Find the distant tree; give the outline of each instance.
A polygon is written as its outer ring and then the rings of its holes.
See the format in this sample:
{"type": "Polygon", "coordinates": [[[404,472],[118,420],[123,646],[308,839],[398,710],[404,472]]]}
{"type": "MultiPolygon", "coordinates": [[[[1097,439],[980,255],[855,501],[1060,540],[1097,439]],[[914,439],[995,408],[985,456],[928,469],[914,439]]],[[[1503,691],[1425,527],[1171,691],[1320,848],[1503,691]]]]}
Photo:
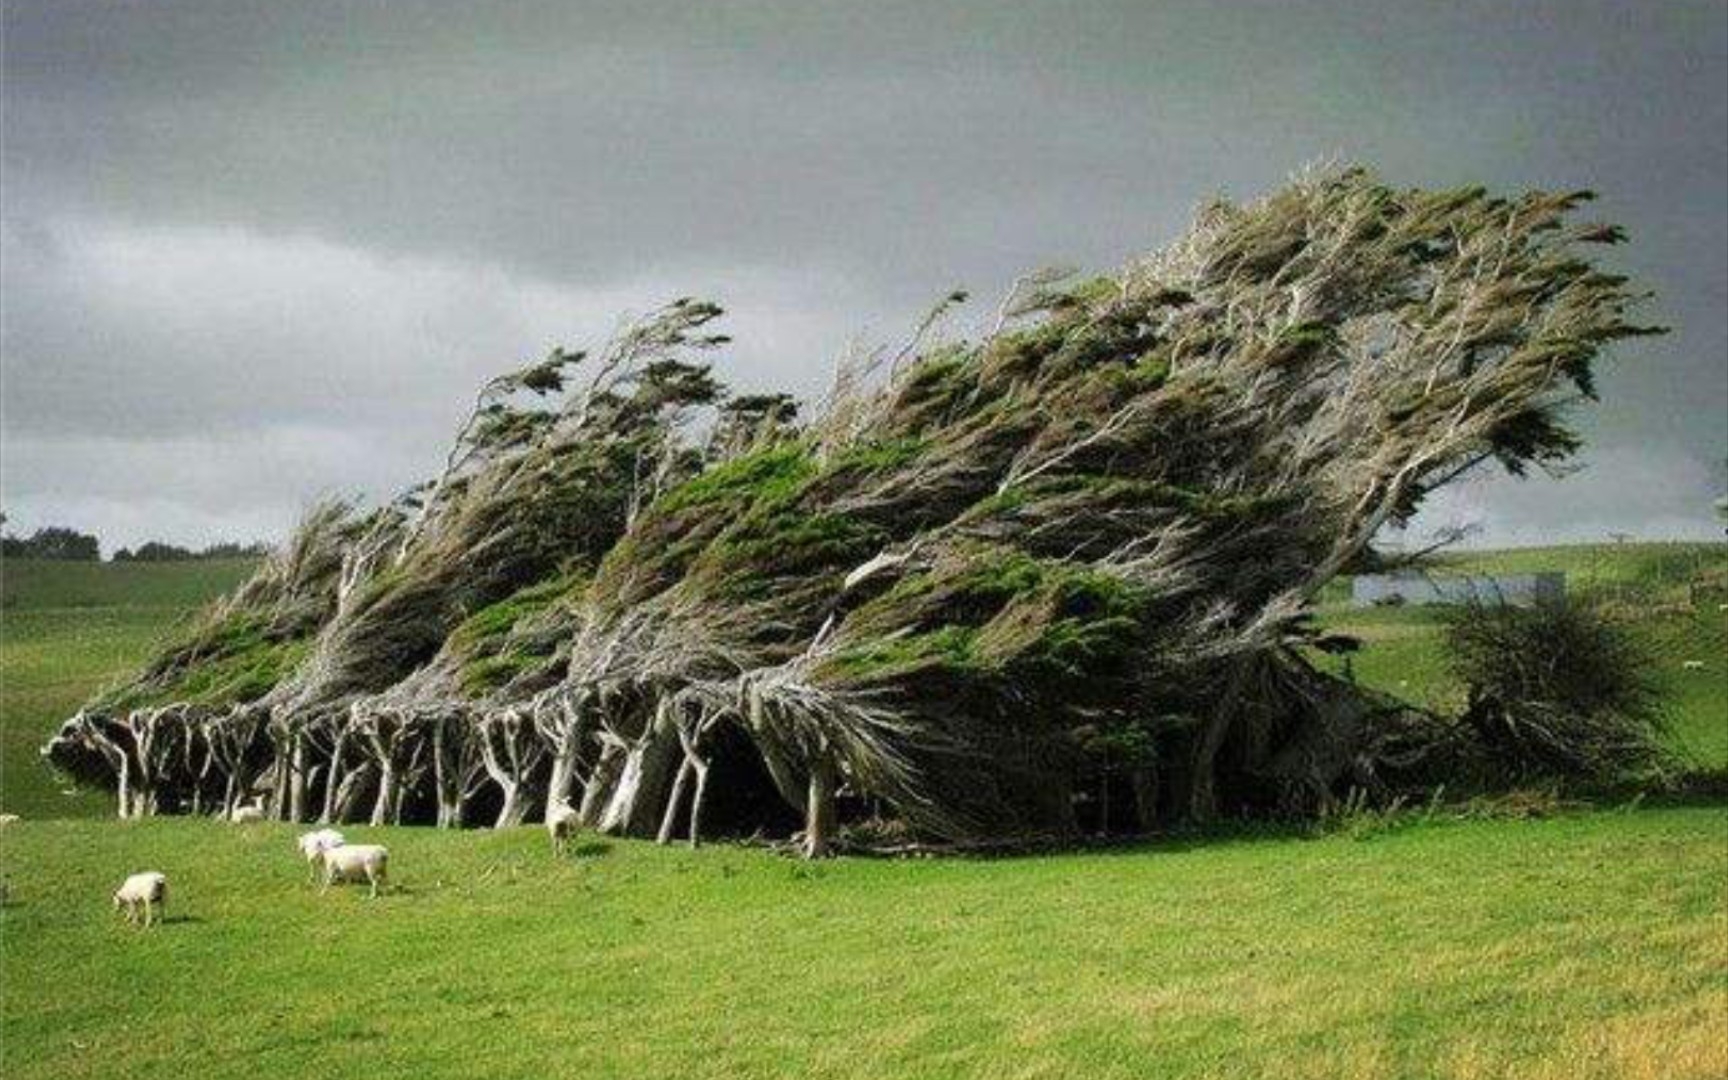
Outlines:
{"type": "Polygon", "coordinates": [[[710,457],[720,460],[735,456],[786,435],[797,423],[799,408],[797,401],[787,393],[769,393],[736,397],[718,407],[719,417],[710,441],[710,457]]]}
{"type": "Polygon", "coordinates": [[[68,527],[50,526],[38,530],[27,539],[7,536],[0,545],[0,555],[13,558],[32,558],[79,561],[94,561],[100,558],[100,545],[97,536],[81,533],[68,527]]]}
{"type": "Polygon", "coordinates": [[[148,541],[134,550],[131,557],[136,561],[181,561],[188,560],[198,557],[191,549],[158,541],[148,541]]]}
{"type": "Polygon", "coordinates": [[[231,541],[218,542],[197,550],[160,541],[148,541],[134,549],[120,548],[111,558],[116,562],[140,561],[153,562],[251,558],[260,558],[270,553],[268,545],[258,542],[243,544],[231,541]]]}
{"type": "Polygon", "coordinates": [[[197,558],[208,559],[260,558],[270,553],[270,546],[262,541],[243,544],[231,541],[226,541],[207,546],[199,552],[197,558]]]}

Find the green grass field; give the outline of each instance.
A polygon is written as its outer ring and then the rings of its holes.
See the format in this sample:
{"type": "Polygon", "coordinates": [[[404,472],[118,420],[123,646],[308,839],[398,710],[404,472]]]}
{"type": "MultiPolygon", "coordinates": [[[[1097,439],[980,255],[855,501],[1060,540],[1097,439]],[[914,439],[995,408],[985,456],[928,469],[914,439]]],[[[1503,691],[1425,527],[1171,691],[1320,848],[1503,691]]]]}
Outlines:
{"type": "MultiPolygon", "coordinates": [[[[0,912],[0,1076],[36,1077],[995,1077],[1718,1078],[1728,1074],[1728,806],[1586,807],[1535,820],[1441,818],[1318,838],[1272,831],[1169,838],[1135,847],[1028,858],[796,862],[757,849],[720,845],[694,852],[589,837],[572,859],[553,860],[540,831],[347,830],[391,845],[395,890],[375,902],[352,888],[320,897],[306,884],[288,826],[233,827],[195,819],[35,821],[107,810],[106,801],[70,797],[15,764],[89,690],[135,661],[215,581],[83,581],[76,610],[42,576],[8,597],[0,648],[5,807],[27,819],[0,829],[0,859],[11,899],[0,912]],[[170,921],[149,933],[125,929],[106,902],[122,875],[150,867],[171,879],[170,921]]],[[[1670,662],[1701,654],[1706,671],[1674,673],[1677,738],[1703,761],[1722,760],[1728,719],[1721,612],[1652,611],[1639,624],[1670,662]]],[[[1430,618],[1419,611],[1330,609],[1325,619],[1365,636],[1358,677],[1425,696],[1449,693],[1430,618]]],[[[1622,571],[1604,563],[1639,596],[1672,593],[1663,571],[1622,571]]]]}
{"type": "Polygon", "coordinates": [[[288,826],[233,827],[198,821],[24,823],[4,835],[14,900],[4,913],[4,1073],[13,1080],[139,1077],[884,1077],[1719,1077],[1728,1065],[1728,930],[1723,919],[1725,812],[1721,808],[1593,812],[1549,820],[1428,825],[1367,840],[1264,837],[1010,860],[838,860],[809,866],[753,849],[665,850],[640,842],[590,842],[571,860],[554,862],[539,831],[351,830],[390,844],[400,891],[369,902],[357,888],[319,897],[305,883],[288,826]],[[161,868],[173,883],[171,921],[149,933],[126,929],[105,904],[123,870],[161,868]]]}
{"type": "Polygon", "coordinates": [[[31,818],[81,816],[108,812],[108,800],[88,792],[69,793],[41,764],[36,751],[51,732],[97,689],[133,670],[196,607],[237,584],[251,571],[251,560],[121,564],[10,560],[0,565],[0,810],[31,818]]]}

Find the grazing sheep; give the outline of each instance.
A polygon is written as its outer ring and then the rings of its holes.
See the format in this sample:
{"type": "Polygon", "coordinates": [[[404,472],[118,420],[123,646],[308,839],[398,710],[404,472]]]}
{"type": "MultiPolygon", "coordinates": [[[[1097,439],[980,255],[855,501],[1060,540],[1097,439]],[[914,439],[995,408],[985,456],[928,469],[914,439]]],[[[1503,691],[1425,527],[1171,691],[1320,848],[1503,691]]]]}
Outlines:
{"type": "Polygon", "coordinates": [[[231,813],[229,820],[236,824],[244,824],[264,821],[266,817],[264,808],[259,804],[237,806],[231,813]]]}
{"type": "Polygon", "coordinates": [[[136,923],[140,906],[143,913],[142,925],[147,928],[157,921],[158,912],[165,914],[167,894],[167,882],[164,874],[152,870],[131,874],[113,895],[113,905],[116,911],[124,908],[127,924],[136,923]]]}
{"type": "Polygon", "coordinates": [[[1698,670],[1704,670],[1706,664],[1700,660],[1684,660],[1681,666],[1683,670],[1693,671],[1698,670]]]}
{"type": "Polygon", "coordinates": [[[297,841],[298,848],[308,864],[310,880],[317,881],[318,875],[320,856],[323,851],[343,846],[346,841],[342,833],[333,829],[325,828],[300,835],[297,841]]]}
{"type": "Polygon", "coordinates": [[[11,813],[0,814],[0,826],[4,826],[13,824],[19,822],[21,819],[19,815],[11,813]]]}
{"type": "Polygon", "coordinates": [[[561,801],[551,803],[546,810],[545,824],[550,837],[554,856],[562,856],[566,851],[571,840],[575,837],[578,827],[578,812],[567,803],[561,801]]]}
{"type": "Polygon", "coordinates": [[[381,885],[387,884],[388,850],[380,845],[344,845],[320,850],[319,863],[322,869],[322,884],[320,894],[327,892],[331,885],[337,881],[354,882],[365,880],[370,884],[370,898],[376,898],[381,885]]]}

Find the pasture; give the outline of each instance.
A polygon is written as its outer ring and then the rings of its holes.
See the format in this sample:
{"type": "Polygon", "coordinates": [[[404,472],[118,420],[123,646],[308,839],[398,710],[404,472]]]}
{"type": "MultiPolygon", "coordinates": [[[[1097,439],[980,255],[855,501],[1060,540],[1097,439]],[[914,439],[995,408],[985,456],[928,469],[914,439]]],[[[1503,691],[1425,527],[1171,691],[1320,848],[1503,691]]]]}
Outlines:
{"type": "MultiPolygon", "coordinates": [[[[244,573],[191,563],[63,576],[26,565],[5,567],[4,639],[0,643],[0,806],[27,819],[0,830],[0,860],[11,897],[0,914],[0,1072],[10,1078],[257,1075],[471,1077],[1722,1077],[1728,1066],[1728,806],[1496,804],[1344,823],[1333,830],[1227,829],[1127,846],[1026,858],[792,861],[760,849],[720,844],[695,851],[583,835],[572,856],[554,861],[542,830],[347,829],[350,838],[388,843],[396,888],[375,902],[351,888],[316,896],[286,825],[229,826],[185,818],[113,823],[105,798],[65,795],[35,760],[34,746],[88,692],[138,660],[197,600],[244,573]],[[169,922],[147,933],[126,928],[107,903],[121,876],[150,867],[171,879],[169,922]]],[[[1655,646],[1673,699],[1675,743],[1701,766],[1728,765],[1728,689],[1722,613],[1675,605],[1674,552],[1631,547],[1543,555],[1599,561],[1655,646]]],[[[1450,693],[1430,613],[1415,609],[1350,610],[1333,604],[1322,618],[1365,639],[1357,677],[1435,702],[1450,693]]],[[[1722,548],[1700,548],[1687,574],[1723,566],[1722,548]]]]}

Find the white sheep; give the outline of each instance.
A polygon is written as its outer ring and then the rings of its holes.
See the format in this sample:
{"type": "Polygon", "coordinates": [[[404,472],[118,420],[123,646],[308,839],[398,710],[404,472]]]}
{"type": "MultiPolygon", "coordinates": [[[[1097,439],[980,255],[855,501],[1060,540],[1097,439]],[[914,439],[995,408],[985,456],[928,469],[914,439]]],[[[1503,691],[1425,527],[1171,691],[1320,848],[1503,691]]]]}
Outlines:
{"type": "Polygon", "coordinates": [[[256,804],[238,806],[230,813],[229,820],[236,824],[244,824],[264,821],[266,817],[263,805],[256,804]]]}
{"type": "Polygon", "coordinates": [[[365,880],[370,884],[370,897],[376,898],[381,885],[387,884],[388,850],[380,845],[344,845],[320,850],[318,860],[323,873],[320,894],[327,892],[331,885],[337,881],[354,882],[365,880]]]}
{"type": "Polygon", "coordinates": [[[17,823],[22,820],[19,815],[11,813],[4,813],[0,815],[0,827],[17,823]]]}
{"type": "Polygon", "coordinates": [[[303,834],[297,839],[297,846],[308,864],[310,880],[317,881],[321,853],[326,850],[342,846],[346,843],[342,833],[334,829],[325,828],[303,834]]]}
{"type": "Polygon", "coordinates": [[[564,854],[578,830],[578,812],[567,803],[562,801],[556,801],[549,804],[545,816],[545,825],[551,840],[554,856],[560,856],[564,854]]]}
{"type": "Polygon", "coordinates": [[[113,905],[116,912],[124,908],[127,924],[137,922],[138,908],[142,907],[144,927],[149,927],[156,921],[158,912],[165,913],[167,894],[167,881],[164,874],[154,871],[145,871],[130,875],[113,894],[113,905]]]}

